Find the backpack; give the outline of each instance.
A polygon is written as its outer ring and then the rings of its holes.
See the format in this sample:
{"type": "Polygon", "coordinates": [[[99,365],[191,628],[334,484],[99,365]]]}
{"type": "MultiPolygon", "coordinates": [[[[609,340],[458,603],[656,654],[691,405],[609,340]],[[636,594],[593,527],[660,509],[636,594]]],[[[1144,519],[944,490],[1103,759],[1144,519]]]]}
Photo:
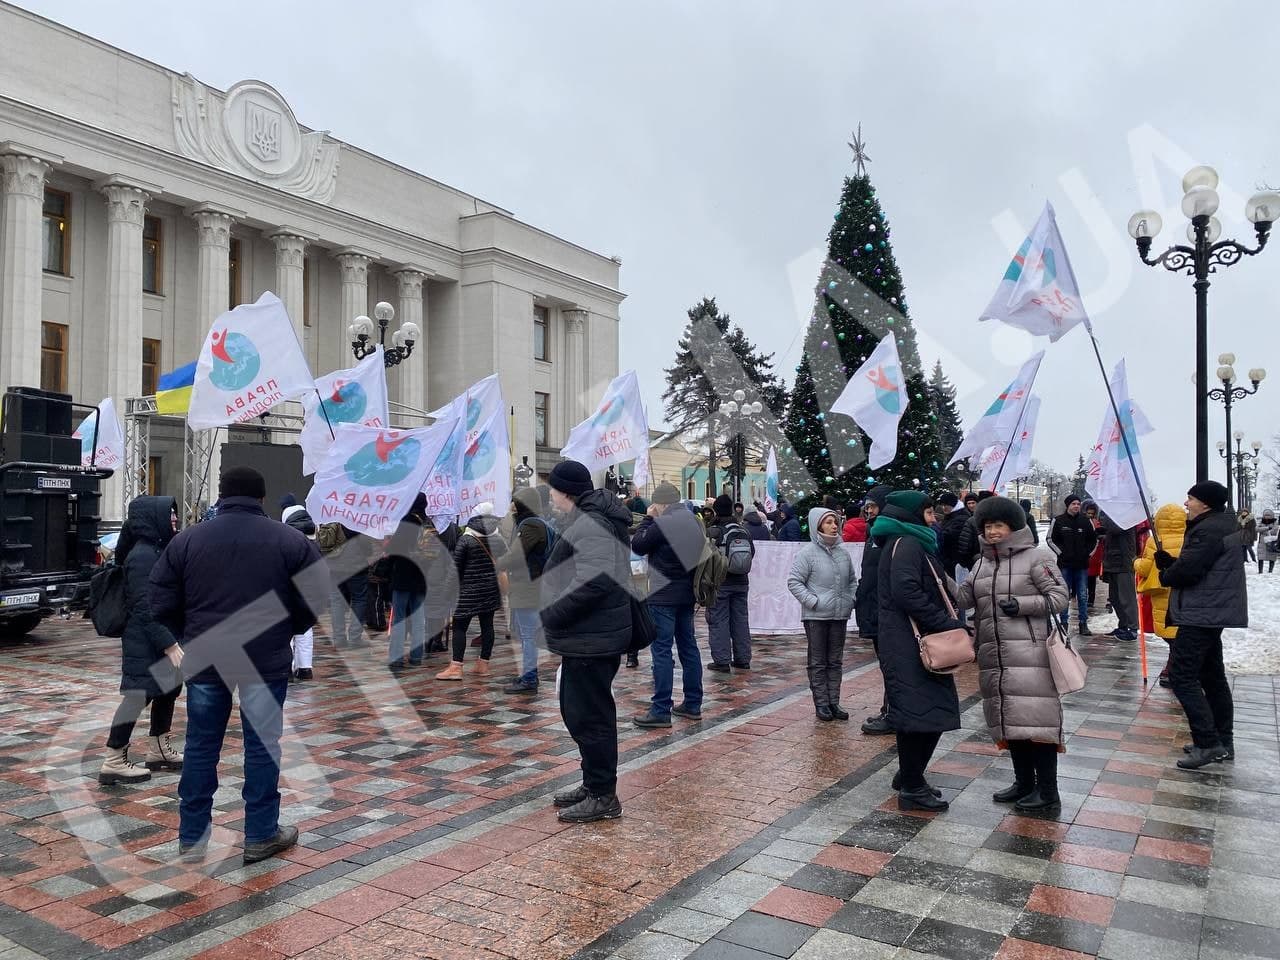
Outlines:
{"type": "Polygon", "coordinates": [[[708,540],[704,545],[694,572],[693,583],[695,602],[704,607],[709,608],[715,604],[719,589],[723,584],[728,573],[728,561],[723,553],[718,549],[713,549],[708,540]]]}
{"type": "Polygon", "coordinates": [[[316,543],[321,554],[328,554],[333,552],[347,540],[347,534],[340,523],[327,523],[321,525],[316,532],[316,543]]]}
{"type": "Polygon", "coordinates": [[[734,575],[749,575],[752,566],[753,552],[750,534],[740,524],[731,523],[724,526],[719,546],[727,561],[727,573],[734,575]]]}
{"type": "Polygon", "coordinates": [[[124,567],[113,563],[107,566],[93,576],[90,582],[88,605],[86,613],[100,636],[118,638],[123,636],[128,617],[125,594],[126,575],[124,567]]]}
{"type": "Polygon", "coordinates": [[[315,535],[317,531],[316,525],[307,511],[304,509],[294,512],[285,523],[308,537],[315,535]]]}
{"type": "Polygon", "coordinates": [[[541,517],[527,517],[517,525],[517,539],[520,526],[527,522],[533,521],[541,524],[544,528],[544,545],[540,553],[526,558],[526,563],[529,568],[531,577],[535,578],[541,576],[551,555],[557,535],[554,526],[541,517]]]}

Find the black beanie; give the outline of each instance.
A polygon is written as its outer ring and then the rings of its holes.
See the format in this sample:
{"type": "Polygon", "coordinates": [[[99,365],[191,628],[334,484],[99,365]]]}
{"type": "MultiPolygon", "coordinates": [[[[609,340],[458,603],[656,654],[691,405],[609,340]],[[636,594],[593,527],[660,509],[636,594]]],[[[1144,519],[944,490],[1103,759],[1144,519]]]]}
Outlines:
{"type": "Polygon", "coordinates": [[[295,496],[292,492],[286,493],[281,497],[279,504],[280,509],[283,510],[298,504],[295,496]]]}
{"type": "Polygon", "coordinates": [[[1064,499],[1064,508],[1069,507],[1074,502],[1078,502],[1082,499],[1077,495],[1073,493],[1067,495],[1064,499]]]}
{"type": "Polygon", "coordinates": [[[220,499],[235,497],[246,497],[258,500],[266,500],[266,484],[262,474],[250,467],[244,466],[237,466],[225,469],[220,475],[218,493],[220,499]]]}
{"type": "Polygon", "coordinates": [[[955,507],[958,503],[958,496],[953,492],[945,489],[934,497],[935,504],[950,507],[955,507]]]}
{"type": "Polygon", "coordinates": [[[1025,528],[1027,524],[1025,512],[1019,504],[1011,499],[999,496],[993,496],[979,502],[975,510],[974,517],[980,531],[984,530],[985,524],[989,522],[1005,522],[1013,532],[1025,528]]]}
{"type": "Polygon", "coordinates": [[[1195,484],[1187,491],[1188,495],[1204,503],[1212,509],[1216,511],[1224,509],[1228,501],[1228,491],[1224,485],[1216,481],[1207,480],[1195,484]]]}
{"type": "Polygon", "coordinates": [[[713,510],[716,516],[726,518],[734,516],[734,501],[728,494],[723,494],[715,498],[713,505],[713,510]]]}
{"type": "Polygon", "coordinates": [[[548,478],[548,483],[550,487],[572,497],[579,497],[594,489],[593,481],[589,470],[582,463],[572,460],[565,460],[556,464],[552,469],[548,478]]]}

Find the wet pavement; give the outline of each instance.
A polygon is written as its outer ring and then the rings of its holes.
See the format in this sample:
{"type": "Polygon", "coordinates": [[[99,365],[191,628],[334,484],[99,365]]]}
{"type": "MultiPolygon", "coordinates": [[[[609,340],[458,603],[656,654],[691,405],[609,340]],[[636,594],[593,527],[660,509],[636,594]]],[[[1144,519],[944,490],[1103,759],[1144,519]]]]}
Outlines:
{"type": "MultiPolygon", "coordinates": [[[[890,788],[891,740],[862,736],[854,724],[818,724],[808,699],[800,638],[762,639],[749,672],[708,675],[704,720],[643,732],[624,721],[647,705],[648,665],[619,674],[622,820],[568,829],[556,821],[549,794],[577,783],[576,751],[560,723],[551,681],[534,697],[501,694],[515,660],[500,639],[491,677],[435,682],[444,653],[395,679],[372,648],[338,657],[318,638],[315,681],[292,685],[286,709],[282,821],[299,825],[302,842],[282,857],[246,868],[240,860],[240,731],[235,719],[224,752],[212,861],[200,867],[176,862],[177,775],[161,774],[142,786],[101,788],[95,776],[118,685],[118,642],[99,639],[80,621],[43,626],[27,644],[0,648],[4,690],[0,736],[0,960],[28,957],[393,958],[707,958],[1050,957],[1280,957],[1280,762],[1274,677],[1237,679],[1237,761],[1193,774],[1174,768],[1186,728],[1168,690],[1143,686],[1132,649],[1098,638],[1084,652],[1093,664],[1088,688],[1068,701],[1069,752],[1061,761],[1064,807],[1057,819],[1018,818],[989,799],[1011,776],[981,727],[975,676],[960,676],[966,728],[944,738],[929,776],[952,799],[951,811],[935,817],[899,815],[890,788]]],[[[880,684],[866,645],[853,642],[844,702],[857,720],[879,704],[880,684]]]]}

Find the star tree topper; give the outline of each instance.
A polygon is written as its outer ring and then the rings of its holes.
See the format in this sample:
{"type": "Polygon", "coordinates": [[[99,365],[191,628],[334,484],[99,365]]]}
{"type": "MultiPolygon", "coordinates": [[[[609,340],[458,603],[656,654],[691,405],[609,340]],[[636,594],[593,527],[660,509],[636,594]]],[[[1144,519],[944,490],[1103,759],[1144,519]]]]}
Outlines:
{"type": "Polygon", "coordinates": [[[859,123],[856,131],[853,135],[853,141],[847,144],[854,152],[855,169],[857,177],[865,177],[866,173],[865,164],[871,162],[871,158],[867,154],[865,150],[865,143],[861,137],[861,124],[859,123]]]}

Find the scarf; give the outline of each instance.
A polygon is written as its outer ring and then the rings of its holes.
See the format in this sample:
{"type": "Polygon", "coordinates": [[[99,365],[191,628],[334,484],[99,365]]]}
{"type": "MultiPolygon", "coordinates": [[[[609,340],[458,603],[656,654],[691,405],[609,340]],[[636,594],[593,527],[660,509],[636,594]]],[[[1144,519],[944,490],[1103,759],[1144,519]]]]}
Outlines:
{"type": "Polygon", "coordinates": [[[918,540],[927,551],[935,556],[939,554],[939,549],[937,535],[932,528],[919,524],[907,523],[882,514],[876,518],[869,533],[876,538],[883,538],[899,536],[907,536],[918,540]]]}
{"type": "Polygon", "coordinates": [[[830,535],[819,532],[817,535],[820,543],[828,548],[834,548],[840,540],[839,535],[835,534],[830,535]]]}

